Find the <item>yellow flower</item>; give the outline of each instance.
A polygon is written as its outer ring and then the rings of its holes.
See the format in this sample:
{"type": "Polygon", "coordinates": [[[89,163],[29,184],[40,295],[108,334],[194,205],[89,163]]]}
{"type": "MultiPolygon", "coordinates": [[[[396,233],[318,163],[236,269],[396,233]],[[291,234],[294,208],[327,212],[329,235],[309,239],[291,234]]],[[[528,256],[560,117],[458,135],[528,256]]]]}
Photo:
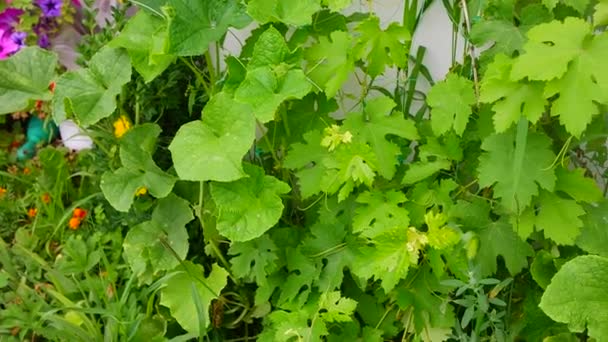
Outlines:
{"type": "Polygon", "coordinates": [[[137,189],[135,193],[135,196],[142,196],[146,194],[147,194],[148,191],[146,187],[141,187],[137,189]]]}
{"type": "Polygon", "coordinates": [[[131,127],[131,124],[129,120],[125,115],[121,115],[113,124],[114,128],[114,135],[118,138],[122,137],[131,127]]]}

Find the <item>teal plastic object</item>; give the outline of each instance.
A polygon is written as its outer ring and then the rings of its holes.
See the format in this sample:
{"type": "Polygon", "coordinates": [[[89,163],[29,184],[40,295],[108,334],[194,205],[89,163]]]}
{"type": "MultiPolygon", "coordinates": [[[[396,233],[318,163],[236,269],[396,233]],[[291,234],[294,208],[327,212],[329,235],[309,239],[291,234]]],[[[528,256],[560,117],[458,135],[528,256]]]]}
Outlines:
{"type": "Polygon", "coordinates": [[[17,159],[21,161],[27,160],[33,158],[36,151],[36,147],[40,144],[45,144],[49,142],[58,135],[58,128],[52,120],[45,123],[43,120],[36,116],[32,116],[29,120],[26,129],[26,141],[17,151],[17,159]]]}

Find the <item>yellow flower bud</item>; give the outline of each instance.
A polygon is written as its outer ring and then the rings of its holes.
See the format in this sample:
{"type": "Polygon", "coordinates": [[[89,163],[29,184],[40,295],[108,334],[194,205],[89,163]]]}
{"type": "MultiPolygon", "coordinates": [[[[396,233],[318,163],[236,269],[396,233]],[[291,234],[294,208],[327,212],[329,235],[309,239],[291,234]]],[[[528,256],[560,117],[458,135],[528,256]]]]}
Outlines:
{"type": "Polygon", "coordinates": [[[118,138],[122,137],[131,127],[131,123],[125,115],[121,115],[113,124],[114,128],[114,135],[118,138]]]}

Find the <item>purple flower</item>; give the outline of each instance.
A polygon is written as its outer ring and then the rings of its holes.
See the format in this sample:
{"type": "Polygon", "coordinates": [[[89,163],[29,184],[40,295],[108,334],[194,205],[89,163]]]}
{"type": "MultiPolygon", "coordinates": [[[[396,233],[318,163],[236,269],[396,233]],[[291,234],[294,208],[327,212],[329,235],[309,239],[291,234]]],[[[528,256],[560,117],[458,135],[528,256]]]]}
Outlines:
{"type": "Polygon", "coordinates": [[[8,8],[1,12],[0,15],[0,29],[4,30],[5,32],[12,28],[19,20],[20,15],[24,12],[23,11],[18,9],[12,8],[8,8]]]}
{"type": "Polygon", "coordinates": [[[12,32],[11,38],[15,44],[17,44],[20,48],[25,46],[25,40],[27,36],[27,33],[25,32],[14,32],[13,34],[12,32]]]}
{"type": "Polygon", "coordinates": [[[61,16],[61,11],[63,4],[61,0],[38,0],[38,5],[41,9],[44,17],[57,17],[61,16]]]}
{"type": "Polygon", "coordinates": [[[48,35],[44,33],[43,33],[39,35],[38,41],[38,45],[42,48],[48,48],[50,45],[50,41],[48,35]]]}
{"type": "Polygon", "coordinates": [[[5,31],[0,28],[0,59],[4,59],[8,57],[20,49],[20,46],[14,42],[11,38],[10,32],[5,31]]]}

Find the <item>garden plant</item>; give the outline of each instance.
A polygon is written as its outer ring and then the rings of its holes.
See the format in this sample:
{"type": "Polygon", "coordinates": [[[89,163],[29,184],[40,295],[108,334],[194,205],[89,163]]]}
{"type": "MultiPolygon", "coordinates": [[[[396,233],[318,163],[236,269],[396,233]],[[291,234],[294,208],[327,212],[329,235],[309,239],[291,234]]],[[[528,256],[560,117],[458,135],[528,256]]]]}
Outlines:
{"type": "Polygon", "coordinates": [[[0,11],[0,341],[367,341],[608,341],[608,0],[441,0],[452,27],[451,68],[445,77],[434,80],[424,60],[428,50],[411,42],[433,0],[404,0],[401,12],[388,23],[380,19],[372,0],[70,0],[1,0],[0,11]],[[227,41],[238,41],[238,51],[227,48],[227,41]]]}

